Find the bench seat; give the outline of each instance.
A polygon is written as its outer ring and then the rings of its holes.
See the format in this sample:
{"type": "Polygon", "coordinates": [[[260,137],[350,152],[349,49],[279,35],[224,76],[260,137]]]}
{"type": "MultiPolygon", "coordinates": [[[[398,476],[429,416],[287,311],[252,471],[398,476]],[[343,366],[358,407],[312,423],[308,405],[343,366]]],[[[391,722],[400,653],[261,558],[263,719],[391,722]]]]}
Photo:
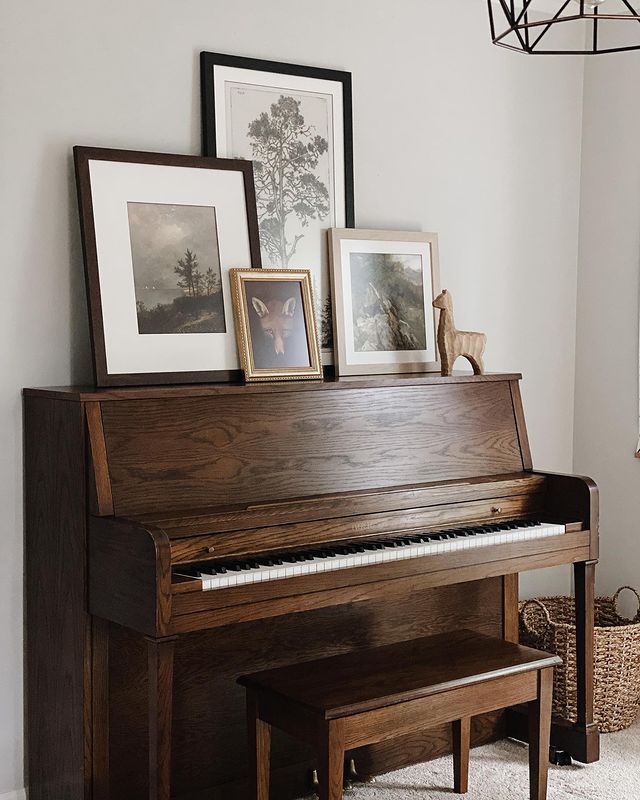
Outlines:
{"type": "Polygon", "coordinates": [[[545,800],[546,789],[553,667],[561,662],[558,657],[510,642],[462,630],[296,664],[244,676],[238,681],[247,688],[248,718],[256,800],[268,800],[270,727],[275,726],[315,747],[319,755],[321,800],[339,800],[342,796],[344,751],[448,722],[453,723],[454,745],[454,784],[457,792],[467,792],[468,776],[470,717],[525,702],[530,703],[530,771],[532,800],[545,800]]]}

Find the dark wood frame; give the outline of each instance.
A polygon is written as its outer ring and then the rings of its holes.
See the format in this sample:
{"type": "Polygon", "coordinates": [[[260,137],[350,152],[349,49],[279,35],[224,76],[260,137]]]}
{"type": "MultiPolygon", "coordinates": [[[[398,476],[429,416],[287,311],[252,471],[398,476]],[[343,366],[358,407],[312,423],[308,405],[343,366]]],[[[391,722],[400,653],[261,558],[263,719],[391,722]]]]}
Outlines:
{"type": "Polygon", "coordinates": [[[215,65],[297,76],[312,79],[338,82],[342,84],[343,100],[345,206],[345,227],[355,227],[354,200],[353,151],[352,83],[351,72],[279,62],[203,51],[200,58],[201,72],[202,129],[203,153],[208,156],[217,156],[217,147],[215,129],[215,103],[213,69],[215,65]]]}
{"type": "Polygon", "coordinates": [[[241,370],[213,370],[186,372],[128,373],[109,374],[107,366],[104,329],[101,299],[100,281],[89,165],[89,161],[106,161],[241,172],[243,177],[250,251],[252,267],[259,268],[261,264],[252,162],[229,159],[217,159],[194,156],[76,146],[73,150],[74,156],[85,270],[95,382],[99,386],[181,384],[237,380],[241,378],[241,370]]]}

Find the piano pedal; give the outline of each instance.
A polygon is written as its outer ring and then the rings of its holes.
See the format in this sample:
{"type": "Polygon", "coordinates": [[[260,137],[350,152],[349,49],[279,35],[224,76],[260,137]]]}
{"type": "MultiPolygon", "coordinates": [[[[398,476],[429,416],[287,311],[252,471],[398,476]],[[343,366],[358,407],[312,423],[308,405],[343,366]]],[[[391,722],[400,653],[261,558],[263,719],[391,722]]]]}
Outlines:
{"type": "Polygon", "coordinates": [[[308,783],[310,792],[309,796],[319,796],[319,782],[318,773],[316,769],[314,769],[309,772],[308,779],[308,783]]]}
{"type": "Polygon", "coordinates": [[[371,784],[376,782],[375,776],[360,775],[357,770],[355,761],[352,757],[348,762],[346,773],[347,775],[347,779],[351,784],[356,783],[366,783],[371,784]]]}
{"type": "MultiPolygon", "coordinates": [[[[354,790],[354,783],[367,783],[371,784],[376,782],[375,776],[360,776],[357,771],[354,759],[349,759],[345,771],[345,778],[343,788],[346,793],[354,790]]],[[[317,769],[312,769],[309,774],[308,782],[310,790],[310,796],[319,796],[319,779],[317,769]]]]}
{"type": "Polygon", "coordinates": [[[554,747],[550,747],[549,757],[550,763],[556,766],[571,766],[573,762],[570,753],[558,749],[554,747]]]}

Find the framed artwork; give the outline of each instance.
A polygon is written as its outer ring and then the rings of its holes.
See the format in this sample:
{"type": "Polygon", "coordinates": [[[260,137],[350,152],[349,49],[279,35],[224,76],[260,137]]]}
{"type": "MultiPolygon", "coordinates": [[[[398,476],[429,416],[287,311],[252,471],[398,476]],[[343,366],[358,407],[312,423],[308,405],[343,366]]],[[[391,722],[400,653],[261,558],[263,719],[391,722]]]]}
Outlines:
{"type": "Polygon", "coordinates": [[[323,363],[332,364],[333,353],[329,268],[325,231],[332,227],[354,227],[354,217],[351,74],[345,72],[204,52],[201,56],[203,138],[205,155],[253,160],[263,266],[274,268],[308,268],[311,272],[319,324],[323,363]]]}
{"type": "Polygon", "coordinates": [[[439,371],[436,335],[436,315],[432,303],[439,292],[439,269],[437,235],[432,233],[420,233],[370,230],[332,229],[329,233],[331,265],[334,330],[336,346],[336,373],[344,375],[439,371]]]}
{"type": "Polygon", "coordinates": [[[231,279],[237,339],[242,367],[247,381],[306,379],[321,379],[323,375],[314,306],[310,270],[248,269],[231,269],[231,279]]]}
{"type": "Polygon", "coordinates": [[[233,265],[260,267],[260,248],[251,164],[234,160],[79,147],[74,149],[91,328],[95,375],[97,386],[185,383],[238,379],[240,375],[233,325],[232,303],[228,272],[233,265]]]}

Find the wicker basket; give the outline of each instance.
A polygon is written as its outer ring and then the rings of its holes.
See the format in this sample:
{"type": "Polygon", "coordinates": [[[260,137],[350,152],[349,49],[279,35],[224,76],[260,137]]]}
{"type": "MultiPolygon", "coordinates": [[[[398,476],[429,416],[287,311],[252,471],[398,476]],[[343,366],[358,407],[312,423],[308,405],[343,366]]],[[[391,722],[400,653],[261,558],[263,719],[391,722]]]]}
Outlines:
{"type": "MultiPolygon", "coordinates": [[[[595,601],[594,706],[594,716],[602,732],[613,732],[629,727],[636,719],[640,710],[640,595],[632,587],[621,587],[613,597],[598,597],[595,601]],[[638,612],[633,620],[623,618],[617,611],[617,600],[624,588],[634,592],[639,604],[638,612]]],[[[562,658],[563,664],[555,669],[554,682],[553,713],[574,723],[577,718],[576,634],[573,598],[561,596],[527,601],[520,604],[520,636],[523,644],[556,654],[562,658]]]]}

